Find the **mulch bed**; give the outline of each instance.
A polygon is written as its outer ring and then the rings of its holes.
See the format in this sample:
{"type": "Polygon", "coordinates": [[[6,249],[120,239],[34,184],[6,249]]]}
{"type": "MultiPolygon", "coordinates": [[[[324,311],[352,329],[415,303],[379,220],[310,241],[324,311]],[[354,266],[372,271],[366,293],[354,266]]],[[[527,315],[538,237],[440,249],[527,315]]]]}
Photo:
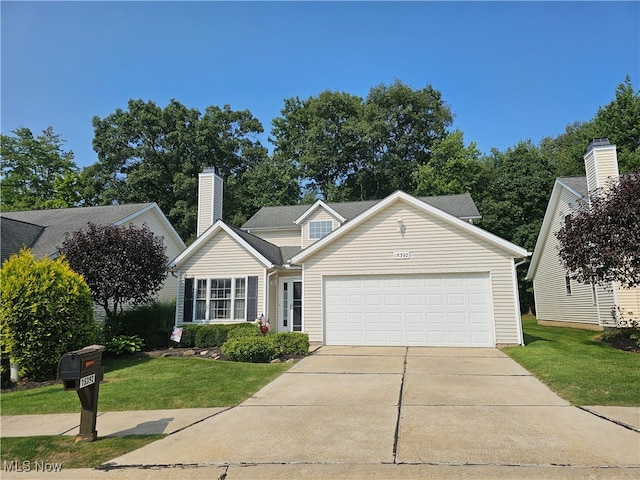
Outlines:
{"type": "Polygon", "coordinates": [[[640,346],[638,346],[635,340],[630,338],[614,338],[603,340],[604,342],[617,349],[636,353],[640,353],[640,346]]]}

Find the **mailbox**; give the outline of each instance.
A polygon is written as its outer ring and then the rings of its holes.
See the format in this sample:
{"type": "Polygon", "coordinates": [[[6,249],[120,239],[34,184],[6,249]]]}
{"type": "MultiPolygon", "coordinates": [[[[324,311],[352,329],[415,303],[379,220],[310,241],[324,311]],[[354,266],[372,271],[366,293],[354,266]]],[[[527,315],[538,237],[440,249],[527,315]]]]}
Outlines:
{"type": "Polygon", "coordinates": [[[60,358],[58,369],[58,379],[62,381],[65,390],[77,390],[88,386],[102,379],[101,378],[102,368],[102,353],[106,347],[99,345],[92,345],[79,350],[66,353],[60,358]]]}
{"type": "Polygon", "coordinates": [[[94,441],[97,437],[96,425],[99,384],[103,377],[102,354],[106,347],[100,345],[91,345],[79,350],[66,353],[60,358],[58,366],[58,379],[62,381],[65,390],[75,390],[81,402],[81,416],[79,433],[76,437],[76,441],[94,441]]]}

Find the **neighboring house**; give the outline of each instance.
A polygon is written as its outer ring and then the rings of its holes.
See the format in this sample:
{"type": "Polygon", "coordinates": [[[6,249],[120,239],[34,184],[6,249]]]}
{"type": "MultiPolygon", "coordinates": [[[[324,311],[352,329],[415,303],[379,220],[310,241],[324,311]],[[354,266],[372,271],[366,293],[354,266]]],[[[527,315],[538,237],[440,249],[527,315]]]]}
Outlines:
{"type": "MultiPolygon", "coordinates": [[[[156,236],[162,236],[166,249],[166,254],[169,259],[174,258],[185,248],[185,244],[165,216],[156,203],[135,204],[26,211],[4,212],[0,213],[1,231],[1,258],[2,264],[10,256],[19,252],[22,247],[30,248],[36,257],[57,257],[59,248],[65,240],[65,235],[86,228],[88,223],[112,225],[146,224],[156,236]]],[[[176,283],[169,277],[158,295],[158,299],[164,301],[174,301],[176,294],[176,283]]]]}
{"type": "Polygon", "coordinates": [[[179,282],[176,313],[176,325],[254,321],[262,313],[269,318],[272,331],[306,331],[311,341],[332,345],[408,345],[493,347],[498,344],[523,344],[515,261],[527,257],[527,251],[473,225],[472,220],[480,217],[470,195],[416,198],[399,191],[380,201],[336,203],[317,202],[313,204],[262,208],[239,229],[220,220],[223,181],[212,168],[200,173],[198,239],[169,264],[179,282]]]}
{"type": "Polygon", "coordinates": [[[576,282],[570,278],[568,273],[561,263],[558,254],[559,243],[556,237],[556,233],[562,225],[566,216],[570,214],[580,205],[588,202],[590,193],[606,187],[608,183],[619,178],[616,148],[606,139],[596,139],[590,143],[584,158],[587,177],[573,177],[556,179],[527,274],[527,278],[533,281],[537,320],[541,324],[574,326],[583,328],[600,329],[606,326],[616,326],[611,310],[615,306],[620,306],[627,317],[637,317],[640,313],[640,288],[624,289],[614,283],[604,287],[576,282]]]}

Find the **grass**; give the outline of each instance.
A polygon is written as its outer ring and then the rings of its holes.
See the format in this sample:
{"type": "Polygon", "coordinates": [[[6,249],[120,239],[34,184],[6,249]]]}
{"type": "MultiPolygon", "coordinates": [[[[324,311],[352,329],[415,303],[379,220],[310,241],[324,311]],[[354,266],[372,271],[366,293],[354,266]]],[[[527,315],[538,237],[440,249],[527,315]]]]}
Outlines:
{"type": "MultiPolygon", "coordinates": [[[[289,368],[292,364],[260,364],[223,362],[192,358],[156,358],[152,359],[115,359],[105,360],[105,381],[100,385],[99,408],[100,412],[111,411],[233,406],[243,401],[289,368]]],[[[146,435],[140,436],[99,437],[96,441],[75,443],[74,436],[50,436],[1,438],[0,461],[4,469],[5,462],[15,468],[31,468],[32,473],[36,472],[36,462],[45,462],[54,468],[55,464],[61,464],[63,468],[94,468],[107,461],[139,448],[161,438],[165,435],[146,435]]],[[[80,413],[80,403],[75,391],[64,391],[61,384],[21,391],[3,393],[0,397],[3,415],[66,413],[80,413]]]]}
{"type": "MultiPolygon", "coordinates": [[[[105,369],[104,381],[100,385],[98,408],[100,412],[111,411],[222,407],[236,405],[250,396],[289,368],[292,364],[262,364],[223,362],[194,358],[112,359],[104,361],[105,369]]],[[[21,391],[1,393],[1,415],[68,413],[79,413],[80,406],[76,391],[64,391],[61,384],[21,391]]]]}
{"type": "Polygon", "coordinates": [[[575,405],[640,406],[640,354],[618,350],[597,340],[601,332],[559,327],[553,327],[538,325],[532,316],[523,316],[523,324],[525,347],[507,347],[502,350],[529,371],[564,399],[575,405]]]}
{"type": "Polygon", "coordinates": [[[43,462],[50,465],[48,468],[53,469],[58,464],[63,471],[68,468],[94,468],[107,461],[144,446],[166,435],[142,435],[138,436],[111,437],[99,438],[93,442],[83,442],[75,443],[74,436],[45,436],[6,438],[1,439],[2,449],[0,458],[4,471],[9,463],[16,472],[16,466],[24,471],[29,470],[33,476],[44,468],[39,465],[43,462]]]}

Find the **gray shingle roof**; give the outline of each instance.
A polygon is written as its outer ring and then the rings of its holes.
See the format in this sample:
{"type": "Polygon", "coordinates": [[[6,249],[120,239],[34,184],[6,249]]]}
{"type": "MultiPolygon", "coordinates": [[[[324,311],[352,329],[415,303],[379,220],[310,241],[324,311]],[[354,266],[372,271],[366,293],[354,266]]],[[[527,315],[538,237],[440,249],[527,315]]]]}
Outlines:
{"type": "Polygon", "coordinates": [[[586,198],[588,197],[588,190],[587,181],[586,177],[558,177],[557,180],[572,189],[579,194],[586,198]]]}
{"type": "MultiPolygon", "coordinates": [[[[25,227],[19,225],[20,223],[33,225],[30,230],[32,236],[36,229],[40,229],[39,238],[34,238],[35,242],[31,247],[33,252],[36,257],[50,256],[55,254],[65,238],[65,234],[85,228],[90,221],[96,224],[113,224],[147,207],[150,203],[134,204],[42,210],[10,212],[1,212],[2,224],[1,238],[2,246],[2,258],[5,259],[5,241],[12,242],[15,249],[16,241],[23,242],[30,238],[29,232],[25,233],[25,227]]],[[[18,252],[23,243],[20,243],[15,251],[11,252],[7,248],[7,256],[18,252]]]]}
{"type": "Polygon", "coordinates": [[[240,236],[240,237],[271,262],[276,265],[283,265],[283,256],[279,247],[267,241],[228,224],[226,225],[240,236]]]}
{"type": "Polygon", "coordinates": [[[1,255],[0,262],[2,263],[12,255],[18,252],[24,247],[30,248],[34,245],[44,229],[44,227],[21,221],[3,217],[0,218],[1,240],[0,247],[1,255]]]}
{"type": "MultiPolygon", "coordinates": [[[[295,220],[309,209],[312,205],[294,205],[292,206],[279,206],[263,207],[241,227],[245,230],[268,228],[282,228],[293,227],[295,220]]],[[[462,219],[475,219],[480,218],[480,214],[471,196],[466,194],[425,197],[417,197],[422,201],[449,214],[462,219]]],[[[349,221],[367,210],[380,200],[368,201],[333,203],[326,204],[349,221]]]]}

